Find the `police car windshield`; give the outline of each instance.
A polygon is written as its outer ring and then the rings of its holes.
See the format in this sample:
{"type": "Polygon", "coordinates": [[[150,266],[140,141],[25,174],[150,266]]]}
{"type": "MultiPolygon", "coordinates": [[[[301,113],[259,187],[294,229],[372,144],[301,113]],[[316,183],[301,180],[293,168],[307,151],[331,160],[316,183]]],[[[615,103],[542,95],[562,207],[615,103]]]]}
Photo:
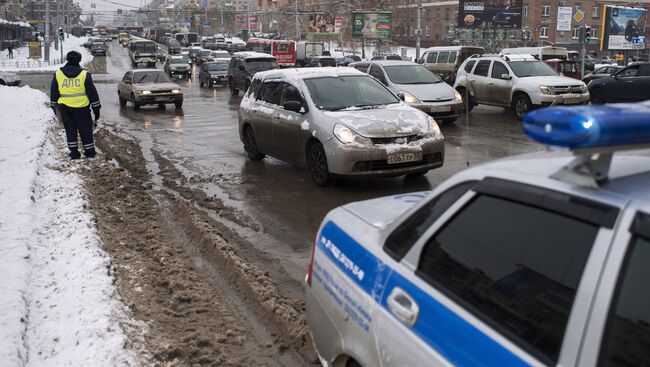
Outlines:
{"type": "Polygon", "coordinates": [[[316,106],[320,109],[332,111],[348,108],[369,108],[398,103],[400,101],[380,83],[370,76],[341,76],[339,77],[323,77],[310,79],[306,79],[305,82],[312,98],[316,106]]]}
{"type": "Polygon", "coordinates": [[[385,66],[384,68],[390,80],[396,84],[433,84],[442,82],[442,80],[425,68],[419,65],[397,65],[393,66],[385,66]]]}
{"type": "Polygon", "coordinates": [[[508,63],[511,68],[516,76],[521,78],[525,77],[544,76],[554,76],[558,75],[550,66],[545,63],[541,61],[536,60],[534,61],[509,61],[508,63]]]}
{"type": "Polygon", "coordinates": [[[150,72],[138,72],[134,74],[134,84],[157,83],[171,82],[167,75],[162,71],[152,71],[150,72]]]}

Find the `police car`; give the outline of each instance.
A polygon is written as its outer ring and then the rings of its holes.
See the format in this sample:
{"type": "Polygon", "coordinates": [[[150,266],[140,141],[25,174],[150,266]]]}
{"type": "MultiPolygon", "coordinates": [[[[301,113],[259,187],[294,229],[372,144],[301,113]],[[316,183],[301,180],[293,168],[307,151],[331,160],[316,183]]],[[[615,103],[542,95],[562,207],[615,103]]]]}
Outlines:
{"type": "Polygon", "coordinates": [[[650,153],[633,149],[650,147],[650,103],[596,106],[556,107],[530,112],[524,120],[524,129],[531,138],[548,145],[569,148],[570,152],[557,150],[505,159],[462,171],[429,193],[413,193],[348,204],[329,212],[318,231],[306,280],[307,313],[314,344],[323,366],[523,366],[527,365],[586,366],[650,366],[650,204],[650,153]]]}

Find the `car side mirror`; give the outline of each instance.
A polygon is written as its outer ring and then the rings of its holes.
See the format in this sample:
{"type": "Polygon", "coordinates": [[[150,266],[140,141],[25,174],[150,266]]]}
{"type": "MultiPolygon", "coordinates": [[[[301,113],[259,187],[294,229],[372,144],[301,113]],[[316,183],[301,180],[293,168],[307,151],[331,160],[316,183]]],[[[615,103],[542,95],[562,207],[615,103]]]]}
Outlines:
{"type": "Polygon", "coordinates": [[[285,110],[294,112],[299,113],[300,113],[302,108],[302,104],[300,102],[296,101],[288,101],[290,102],[286,102],[283,107],[284,107],[285,110]]]}
{"type": "Polygon", "coordinates": [[[400,100],[405,101],[405,95],[401,93],[399,93],[398,96],[400,99],[400,100]]]}
{"type": "Polygon", "coordinates": [[[513,78],[508,74],[501,74],[501,79],[506,80],[510,80],[513,78]]]}

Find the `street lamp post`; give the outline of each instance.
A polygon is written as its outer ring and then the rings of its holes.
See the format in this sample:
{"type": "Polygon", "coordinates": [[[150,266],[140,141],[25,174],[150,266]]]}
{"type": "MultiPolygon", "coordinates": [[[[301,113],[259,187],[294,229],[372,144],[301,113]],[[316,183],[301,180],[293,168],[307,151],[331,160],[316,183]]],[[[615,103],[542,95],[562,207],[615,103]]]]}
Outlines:
{"type": "Polygon", "coordinates": [[[423,4],[420,1],[417,5],[416,27],[416,59],[417,61],[420,57],[420,51],[421,31],[421,18],[423,4]]]}

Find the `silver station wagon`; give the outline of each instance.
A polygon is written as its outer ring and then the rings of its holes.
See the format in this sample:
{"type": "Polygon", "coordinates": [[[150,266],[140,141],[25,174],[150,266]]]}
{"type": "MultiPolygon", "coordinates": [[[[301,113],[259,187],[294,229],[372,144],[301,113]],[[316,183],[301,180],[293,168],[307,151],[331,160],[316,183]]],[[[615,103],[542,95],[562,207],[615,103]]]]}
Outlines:
{"type": "Polygon", "coordinates": [[[311,68],[276,70],[257,73],[241,103],[239,111],[239,125],[240,137],[249,159],[260,160],[267,154],[292,163],[307,167],[316,185],[327,186],[333,176],[384,176],[421,175],[444,164],[444,139],[435,120],[426,114],[409,106],[378,81],[366,74],[351,68],[311,68]]]}

